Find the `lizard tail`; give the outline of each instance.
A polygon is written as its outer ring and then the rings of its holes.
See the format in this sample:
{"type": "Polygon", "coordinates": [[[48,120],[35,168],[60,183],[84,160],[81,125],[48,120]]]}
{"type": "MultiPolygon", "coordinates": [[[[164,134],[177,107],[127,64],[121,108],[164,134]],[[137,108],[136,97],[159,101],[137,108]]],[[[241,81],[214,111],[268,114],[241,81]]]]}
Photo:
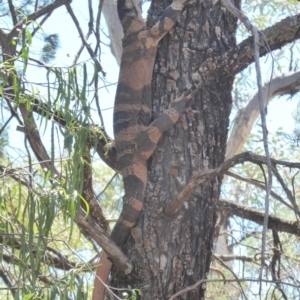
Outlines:
{"type": "Polygon", "coordinates": [[[108,259],[108,255],[103,251],[100,258],[99,262],[99,266],[97,267],[95,279],[94,284],[94,288],[92,298],[92,300],[104,300],[106,288],[106,284],[108,281],[109,274],[111,270],[112,266],[112,262],[108,259]]]}

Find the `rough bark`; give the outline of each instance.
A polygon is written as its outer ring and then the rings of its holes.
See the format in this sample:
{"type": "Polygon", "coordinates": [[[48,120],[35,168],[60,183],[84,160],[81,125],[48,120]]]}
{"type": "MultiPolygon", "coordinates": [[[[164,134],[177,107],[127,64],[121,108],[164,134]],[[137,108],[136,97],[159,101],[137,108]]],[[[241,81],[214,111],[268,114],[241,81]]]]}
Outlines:
{"type": "MultiPolygon", "coordinates": [[[[233,75],[225,78],[215,78],[214,82],[202,89],[188,107],[186,113],[176,125],[164,136],[159,144],[156,152],[148,164],[149,176],[145,202],[145,209],[124,250],[127,256],[132,260],[134,269],[130,276],[123,277],[121,273],[113,272],[112,285],[125,288],[129,286],[142,290],[142,299],[166,299],[177,291],[206,277],[210,263],[214,228],[221,181],[220,177],[213,180],[208,184],[200,185],[185,204],[173,218],[163,216],[162,207],[171,202],[193,175],[202,170],[219,166],[224,160],[231,102],[231,94],[233,75]]],[[[210,1],[197,1],[184,11],[175,29],[161,43],[154,71],[153,84],[153,118],[157,117],[170,103],[175,97],[177,87],[181,94],[185,89],[197,84],[201,76],[199,72],[202,63],[207,57],[207,49],[212,49],[213,53],[221,54],[235,45],[235,37],[236,19],[224,12],[218,2],[214,4],[210,1]],[[224,39],[217,36],[220,31],[224,39]],[[195,45],[200,46],[195,51],[195,45]]],[[[168,1],[153,1],[150,11],[149,25],[153,24],[167,5],[168,1]]],[[[204,297],[205,287],[201,287],[188,293],[187,299],[200,299],[204,297]]]]}

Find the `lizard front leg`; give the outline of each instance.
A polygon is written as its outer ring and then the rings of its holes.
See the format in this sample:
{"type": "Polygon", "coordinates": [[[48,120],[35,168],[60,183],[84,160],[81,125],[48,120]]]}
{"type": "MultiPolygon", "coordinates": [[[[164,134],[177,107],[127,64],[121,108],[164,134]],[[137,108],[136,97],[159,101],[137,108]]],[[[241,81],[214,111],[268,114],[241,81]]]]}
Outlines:
{"type": "Polygon", "coordinates": [[[157,44],[163,37],[163,36],[173,28],[184,6],[184,4],[188,2],[190,0],[173,0],[172,4],[166,8],[159,20],[149,31],[148,33],[148,37],[153,39],[157,44]]]}
{"type": "Polygon", "coordinates": [[[164,132],[168,130],[179,120],[180,116],[184,113],[187,102],[188,101],[195,96],[202,86],[202,82],[196,86],[194,90],[186,95],[181,96],[177,98],[171,103],[170,108],[160,115],[142,132],[137,136],[136,143],[136,147],[140,151],[142,156],[147,160],[152,155],[156,148],[158,142],[164,132]]]}

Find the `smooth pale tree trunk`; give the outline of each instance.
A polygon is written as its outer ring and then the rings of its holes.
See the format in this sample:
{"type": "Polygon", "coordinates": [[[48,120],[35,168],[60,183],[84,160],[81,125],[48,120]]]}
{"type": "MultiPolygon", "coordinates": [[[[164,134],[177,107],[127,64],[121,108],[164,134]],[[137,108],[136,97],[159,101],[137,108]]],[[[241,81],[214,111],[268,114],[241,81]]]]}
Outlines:
{"type": "MultiPolygon", "coordinates": [[[[184,115],[174,127],[163,136],[154,155],[148,162],[149,176],[144,210],[124,250],[134,264],[133,273],[125,276],[115,270],[112,274],[111,285],[120,288],[139,288],[142,293],[141,299],[167,299],[176,292],[206,277],[210,266],[214,229],[216,220],[221,183],[221,178],[217,178],[209,183],[198,187],[187,201],[173,217],[166,217],[162,211],[163,207],[172,201],[187,183],[193,174],[202,170],[219,166],[224,160],[232,99],[231,95],[233,76],[222,78],[207,78],[207,84],[189,104],[184,115]]],[[[202,79],[206,84],[206,77],[200,73],[201,63],[209,57],[220,54],[235,45],[236,18],[225,12],[218,1],[196,1],[185,9],[175,29],[164,38],[159,48],[153,76],[153,119],[168,107],[171,101],[186,89],[198,83],[202,79]]],[[[149,25],[153,24],[170,1],[154,0],[149,12],[149,25]]],[[[189,292],[186,299],[203,299],[206,287],[202,285],[199,289],[189,292]]]]}
{"type": "Polygon", "coordinates": [[[118,64],[120,64],[122,52],[122,43],[121,41],[123,37],[123,30],[120,22],[119,19],[116,6],[117,6],[116,3],[111,0],[104,0],[103,3],[102,10],[107,26],[109,35],[111,39],[110,48],[111,46],[111,51],[114,56],[115,57],[118,64]]]}

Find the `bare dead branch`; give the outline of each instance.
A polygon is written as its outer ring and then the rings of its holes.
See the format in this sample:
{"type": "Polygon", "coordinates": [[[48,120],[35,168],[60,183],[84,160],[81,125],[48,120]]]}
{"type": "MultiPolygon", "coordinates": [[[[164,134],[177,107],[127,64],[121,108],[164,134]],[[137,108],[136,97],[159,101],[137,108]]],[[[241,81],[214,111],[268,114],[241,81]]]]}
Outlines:
{"type": "Polygon", "coordinates": [[[90,216],[86,216],[82,209],[76,218],[76,223],[82,227],[86,231],[84,232],[89,232],[90,236],[102,247],[105,252],[109,254],[109,257],[117,268],[126,274],[130,274],[132,267],[128,259],[120,249],[115,244],[94,221],[90,216]]]}
{"type": "MultiPolygon", "coordinates": [[[[222,163],[218,168],[214,169],[203,170],[203,171],[193,176],[189,183],[186,186],[173,201],[164,208],[164,213],[169,216],[173,215],[182,204],[187,201],[190,195],[196,186],[203,183],[208,182],[217,176],[224,174],[230,168],[238,164],[243,163],[247,161],[260,165],[261,164],[267,164],[266,157],[254,154],[250,152],[247,152],[237,155],[230,159],[222,163]]],[[[271,160],[272,165],[282,165],[290,167],[300,168],[300,163],[294,163],[272,159],[271,160]]]]}
{"type": "MultiPolygon", "coordinates": [[[[100,0],[98,6],[96,21],[96,26],[95,35],[97,42],[94,52],[96,56],[98,53],[98,49],[99,51],[99,56],[101,52],[100,44],[101,40],[100,39],[100,23],[101,19],[102,11],[104,0],[100,0]]],[[[112,27],[113,27],[116,25],[114,24],[112,27]]],[[[119,19],[117,17],[117,19],[115,21],[119,19]]],[[[111,2],[113,1],[108,1],[111,2]]]]}
{"type": "MultiPolygon", "coordinates": [[[[90,0],[88,0],[89,13],[89,17],[90,19],[88,23],[88,32],[86,36],[85,37],[85,41],[87,41],[92,33],[93,32],[94,20],[93,12],[92,1],[90,0]]],[[[73,65],[76,65],[79,58],[85,46],[85,45],[83,42],[76,54],[73,63],[73,65]]]]}
{"type": "Polygon", "coordinates": [[[225,255],[213,254],[213,257],[217,258],[223,261],[223,262],[234,261],[232,260],[237,260],[245,262],[255,262],[255,261],[254,257],[238,255],[225,255]]]}
{"type": "Polygon", "coordinates": [[[12,114],[8,119],[3,125],[0,129],[0,135],[1,135],[11,120],[12,120],[13,116],[12,114]]]}
{"type": "Polygon", "coordinates": [[[32,34],[31,32],[32,38],[38,31],[39,29],[40,31],[41,27],[51,15],[52,13],[52,11],[50,12],[44,16],[44,17],[39,23],[40,26],[36,26],[32,32],[32,34]]]}
{"type": "Polygon", "coordinates": [[[281,259],[282,247],[279,236],[278,232],[275,226],[272,228],[273,242],[273,254],[270,265],[272,277],[273,281],[276,282],[276,286],[277,288],[281,293],[283,298],[286,300],[288,299],[285,293],[278,282],[279,279],[280,281],[280,275],[281,259]],[[278,268],[277,266],[278,271],[276,273],[276,263],[278,263],[278,268]]]}
{"type": "Polygon", "coordinates": [[[98,199],[106,190],[115,178],[116,178],[118,174],[116,171],[113,176],[111,178],[107,183],[105,187],[103,189],[97,196],[98,199]]]}
{"type": "Polygon", "coordinates": [[[12,178],[16,181],[20,183],[28,188],[29,188],[29,183],[25,180],[21,179],[23,176],[24,178],[23,174],[20,173],[20,170],[16,169],[7,168],[3,166],[0,166],[0,178],[7,176],[11,177],[12,178]]]}
{"type": "MultiPolygon", "coordinates": [[[[236,202],[223,199],[219,199],[219,208],[220,208],[230,215],[234,215],[254,222],[260,225],[264,224],[263,223],[264,217],[264,212],[236,203],[236,202]]],[[[267,228],[272,229],[275,225],[279,232],[284,232],[300,236],[300,225],[298,221],[290,221],[271,215],[270,214],[268,222],[267,228]]]]}
{"type": "Polygon", "coordinates": [[[212,272],[214,272],[220,274],[221,276],[224,280],[224,285],[226,282],[226,278],[223,272],[217,268],[211,267],[210,267],[209,271],[212,272]]]}
{"type": "Polygon", "coordinates": [[[104,121],[101,110],[100,106],[99,95],[99,86],[98,88],[99,78],[97,77],[95,78],[94,87],[95,85],[94,97],[98,113],[99,119],[100,117],[101,126],[105,127],[104,126],[104,121]]]}

